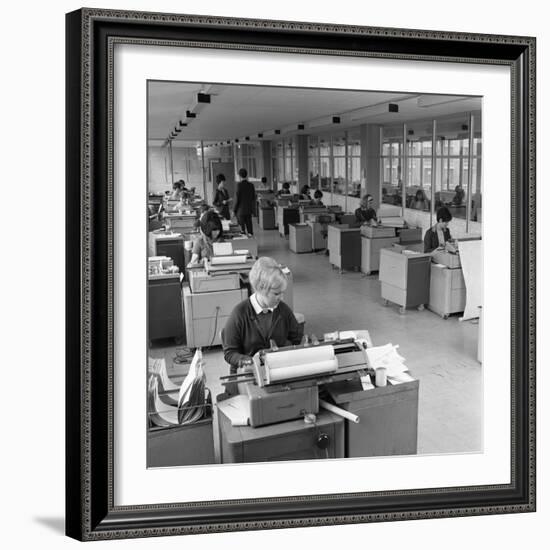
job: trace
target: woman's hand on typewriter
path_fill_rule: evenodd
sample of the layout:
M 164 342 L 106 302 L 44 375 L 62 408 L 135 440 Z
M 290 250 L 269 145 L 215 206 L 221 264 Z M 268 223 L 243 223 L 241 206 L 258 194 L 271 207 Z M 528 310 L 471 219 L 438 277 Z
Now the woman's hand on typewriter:
M 244 372 L 252 372 L 253 370 L 253 360 L 251 357 L 247 357 L 239 360 L 239 371 Z

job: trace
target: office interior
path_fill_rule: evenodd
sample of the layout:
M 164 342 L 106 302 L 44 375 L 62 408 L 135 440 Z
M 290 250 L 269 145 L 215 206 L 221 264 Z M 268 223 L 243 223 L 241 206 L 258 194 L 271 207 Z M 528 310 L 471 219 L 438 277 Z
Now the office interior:
M 158 277 L 149 270 L 148 299 L 148 463 L 149 467 L 214 463 L 351 458 L 356 457 L 481 452 L 483 448 L 482 419 L 482 308 L 464 317 L 468 291 L 460 264 L 462 245 L 482 242 L 482 98 L 406 92 L 291 88 L 204 83 L 152 81 L 148 83 L 148 133 L 147 182 L 149 259 L 168 258 L 181 269 Z M 321 394 L 339 413 L 307 402 L 294 417 L 277 416 L 268 403 L 248 426 L 232 426 L 225 412 L 220 413 L 229 367 L 222 354 L 221 331 L 233 307 L 251 293 L 246 286 L 224 288 L 211 272 L 199 290 L 196 272 L 187 270 L 202 205 L 212 206 L 217 175 L 223 172 L 230 195 L 234 196 L 240 168 L 245 168 L 257 194 L 252 235 L 236 235 L 232 247 L 248 249 L 247 267 L 260 255 L 276 259 L 290 275 L 285 297 L 310 340 L 297 348 L 312 348 L 314 342 L 354 335 L 366 346 L 393 345 L 405 363 L 411 382 L 378 384 L 375 371 L 355 370 L 353 390 Z M 187 378 L 198 348 L 209 398 L 198 421 L 185 424 L 154 422 L 159 408 L 177 407 L 178 389 Z M 451 213 L 450 233 L 457 241 L 458 254 L 424 255 L 424 235 L 436 222 L 436 212 L 443 206 Z M 380 227 L 374 229 L 357 224 L 354 214 L 366 194 L 372 196 Z M 189 192 L 184 207 L 169 198 L 175 183 L 183 180 Z M 300 194 L 306 184 L 312 193 L 322 190 L 322 209 L 309 204 Z M 324 374 L 315 383 L 315 388 L 336 387 L 342 382 Z M 405 288 L 394 289 L 391 279 L 402 268 Z M 473 285 L 482 286 L 482 266 L 477 264 Z M 233 218 L 226 235 L 240 232 Z M 366 372 L 372 387 L 356 383 Z M 151 377 L 156 378 L 156 404 L 151 390 Z M 284 183 L 289 183 L 290 195 L 280 193 Z M 423 263 L 414 277 L 413 262 Z

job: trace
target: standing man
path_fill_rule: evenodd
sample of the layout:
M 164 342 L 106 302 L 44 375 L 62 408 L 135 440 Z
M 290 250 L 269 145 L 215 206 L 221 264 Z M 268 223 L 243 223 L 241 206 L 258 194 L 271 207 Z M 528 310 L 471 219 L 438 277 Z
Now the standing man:
M 249 235 L 253 235 L 252 218 L 256 198 L 254 185 L 247 180 L 247 173 L 246 169 L 242 168 L 239 171 L 240 182 L 237 185 L 235 199 L 234 212 L 242 231 Z

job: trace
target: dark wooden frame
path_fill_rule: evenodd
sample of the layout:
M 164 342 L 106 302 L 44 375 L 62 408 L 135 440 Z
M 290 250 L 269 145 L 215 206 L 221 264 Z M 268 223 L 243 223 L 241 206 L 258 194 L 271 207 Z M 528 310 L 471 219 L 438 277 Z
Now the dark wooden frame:
M 88 540 L 274 528 L 535 511 L 535 38 L 489 35 L 197 16 L 84 9 L 67 14 L 66 39 L 67 82 L 66 183 L 67 210 L 66 346 L 66 533 L 73 538 Z M 511 298 L 512 385 L 511 404 L 511 483 L 504 485 L 273 498 L 189 504 L 181 503 L 119 507 L 113 506 L 112 417 L 113 320 L 112 303 L 113 244 L 112 117 L 112 44 L 129 42 L 156 45 L 196 45 L 207 47 L 345 55 L 509 65 L 512 79 L 511 142 L 512 163 L 511 238 L 512 277 Z

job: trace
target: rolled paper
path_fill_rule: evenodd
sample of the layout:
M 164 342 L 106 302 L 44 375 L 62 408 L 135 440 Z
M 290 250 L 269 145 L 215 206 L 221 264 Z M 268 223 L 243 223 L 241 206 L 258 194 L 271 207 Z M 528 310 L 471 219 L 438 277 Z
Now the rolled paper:
M 355 423 L 360 423 L 360 418 L 356 415 L 350 412 L 339 407 L 333 405 L 319 398 L 319 407 L 323 408 Z
M 212 256 L 211 261 L 211 265 L 215 265 L 238 264 L 246 262 L 246 255 L 232 255 L 228 256 Z
M 287 367 L 292 367 L 319 362 L 329 361 L 335 358 L 333 346 L 329 345 L 317 346 L 271 353 L 266 354 L 265 359 L 266 365 L 271 369 L 275 369 Z
M 335 358 L 330 360 L 293 366 L 281 367 L 270 370 L 270 378 L 271 382 L 275 381 L 284 380 L 306 376 L 336 371 L 338 366 L 337 360 Z

